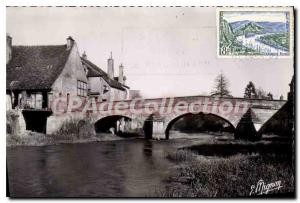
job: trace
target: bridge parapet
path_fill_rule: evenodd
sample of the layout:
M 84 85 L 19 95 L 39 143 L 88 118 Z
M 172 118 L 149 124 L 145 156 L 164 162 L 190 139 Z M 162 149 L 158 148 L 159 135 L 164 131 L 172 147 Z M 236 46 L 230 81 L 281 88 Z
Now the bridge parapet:
M 106 102 L 102 103 L 98 103 L 98 106 L 102 104 L 102 108 L 99 108 L 100 111 L 106 111 L 110 109 L 113 110 L 117 109 L 121 110 L 130 109 L 134 109 L 157 108 L 167 110 L 165 109 L 183 106 L 199 105 L 204 106 L 218 106 L 222 105 L 226 106 L 230 105 L 236 108 L 240 107 L 241 108 L 246 108 L 250 107 L 260 109 L 271 109 L 278 110 L 288 101 L 280 100 L 271 100 L 255 99 L 233 98 L 224 98 L 204 96 L 194 96 L 192 97 L 182 97 L 166 98 L 146 99 L 142 99 L 119 101 L 115 101 L 111 103 Z
M 156 125 L 162 127 L 161 131 L 166 132 L 170 123 L 182 116 L 189 114 L 197 114 L 202 113 L 215 115 L 227 121 L 231 125 L 236 128 L 243 115 L 244 115 L 250 107 L 257 120 L 254 120 L 254 124 L 257 131 L 261 128 L 261 126 L 277 112 L 286 102 L 281 100 L 267 100 L 255 99 L 233 98 L 225 98 L 205 96 L 191 96 L 187 97 L 162 98 L 148 99 L 140 99 L 120 101 L 106 102 L 85 101 L 82 105 L 74 109 L 69 110 L 64 113 L 69 115 L 59 115 L 57 120 L 63 119 L 63 120 L 74 117 L 79 114 L 82 117 L 90 117 L 95 122 L 105 117 L 116 115 L 122 116 L 130 118 L 135 125 L 136 128 L 143 128 L 146 120 L 149 119 L 149 116 L 153 115 L 153 121 L 161 124 Z M 50 124 L 54 122 L 55 118 L 50 118 Z M 55 129 L 55 125 L 50 125 L 51 129 Z M 54 112 L 54 117 L 57 116 Z

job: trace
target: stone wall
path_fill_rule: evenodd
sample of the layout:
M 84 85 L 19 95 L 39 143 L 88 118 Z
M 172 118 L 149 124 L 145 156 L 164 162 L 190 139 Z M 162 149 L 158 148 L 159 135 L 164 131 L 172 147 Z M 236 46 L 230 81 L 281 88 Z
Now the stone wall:
M 75 112 L 71 114 L 69 113 L 58 115 L 53 115 L 47 118 L 46 134 L 53 134 L 59 130 L 63 123 L 73 119 L 77 120 L 86 119 L 86 116 L 80 113 L 77 113 Z

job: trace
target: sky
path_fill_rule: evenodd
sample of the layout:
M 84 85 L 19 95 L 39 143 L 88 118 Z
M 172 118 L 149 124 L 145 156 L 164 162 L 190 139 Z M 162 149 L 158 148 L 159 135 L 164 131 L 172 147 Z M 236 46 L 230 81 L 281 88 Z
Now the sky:
M 127 78 L 126 84 L 132 89 L 141 90 L 142 95 L 148 98 L 172 96 L 207 95 L 213 90 L 215 77 L 222 72 L 226 76 L 230 83 L 229 89 L 234 97 L 243 97 L 245 87 L 251 80 L 257 86 L 273 94 L 275 100 L 282 95 L 286 98 L 293 73 L 293 58 L 275 58 L 271 59 L 261 58 L 243 58 L 237 59 L 217 57 L 217 33 L 216 8 L 210 7 L 153 8 L 107 7 L 71 7 L 67 8 L 59 7 L 25 7 L 8 7 L 7 11 L 7 32 L 12 38 L 13 45 L 48 45 L 65 44 L 67 36 L 72 36 L 75 40 L 81 54 L 85 51 L 89 60 L 107 72 L 107 60 L 112 50 L 115 66 L 115 76 L 118 76 L 118 65 L 123 62 L 124 72 Z
M 287 21 L 287 12 L 282 12 L 284 11 L 278 12 L 266 12 L 260 11 L 262 12 L 224 12 L 223 15 L 226 20 L 231 23 L 232 22 L 247 20 L 253 21 L 256 22 L 266 22 L 264 21 L 271 22 L 277 22 L 286 23 Z

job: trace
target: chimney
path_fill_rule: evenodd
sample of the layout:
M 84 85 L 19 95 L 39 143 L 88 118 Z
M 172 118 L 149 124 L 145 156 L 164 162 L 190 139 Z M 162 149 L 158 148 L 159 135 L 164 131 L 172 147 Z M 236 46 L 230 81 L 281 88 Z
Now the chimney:
M 85 50 L 82 55 L 82 58 L 86 60 L 87 60 L 87 56 Z
M 71 49 L 74 43 L 74 40 L 70 35 L 67 39 L 67 50 Z
M 12 58 L 12 37 L 8 36 L 10 35 L 8 33 L 6 36 L 6 65 Z
M 114 61 L 112 57 L 112 51 L 110 57 L 108 60 L 108 72 L 107 70 L 108 76 L 112 79 L 114 79 Z
M 118 81 L 122 84 L 124 84 L 124 66 L 121 64 L 120 63 L 119 70 L 119 74 Z

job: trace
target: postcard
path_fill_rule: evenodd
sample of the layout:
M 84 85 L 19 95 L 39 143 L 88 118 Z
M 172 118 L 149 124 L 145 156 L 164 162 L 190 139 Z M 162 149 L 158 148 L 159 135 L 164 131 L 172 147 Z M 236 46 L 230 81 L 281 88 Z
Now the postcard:
M 6 7 L 6 128 L 7 196 L 11 198 L 79 198 L 83 197 L 98 198 L 294 198 L 296 194 L 295 163 L 296 150 L 295 139 L 295 84 L 294 7 L 100 7 Z

